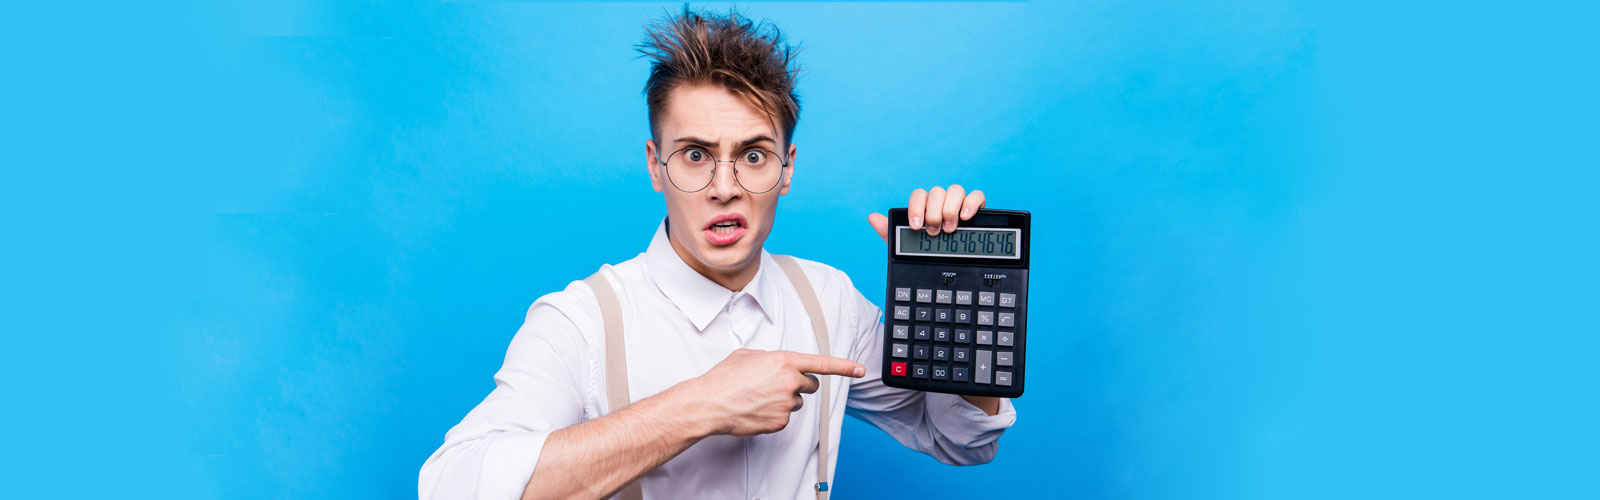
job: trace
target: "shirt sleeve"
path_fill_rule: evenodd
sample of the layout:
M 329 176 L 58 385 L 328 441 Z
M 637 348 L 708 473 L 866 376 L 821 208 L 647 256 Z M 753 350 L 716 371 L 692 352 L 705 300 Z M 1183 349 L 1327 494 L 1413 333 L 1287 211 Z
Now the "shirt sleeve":
M 855 290 L 850 289 L 858 303 L 854 331 L 857 336 L 852 358 L 866 367 L 866 376 L 852 381 L 846 412 L 879 428 L 907 447 L 929 455 L 943 463 L 954 465 L 975 465 L 990 462 L 997 452 L 999 436 L 1016 421 L 1016 413 L 1009 398 L 1001 399 L 999 412 L 992 416 L 957 395 L 928 392 L 889 387 L 881 381 L 883 324 L 880 309 Z
M 561 302 L 554 293 L 534 303 L 510 345 L 503 365 L 494 377 L 496 388 L 445 436 L 445 442 L 425 462 L 419 476 L 419 499 L 520 499 L 538 461 L 548 433 L 582 422 L 592 368 L 589 345 L 577 322 L 551 302 Z M 567 290 L 569 296 L 592 294 L 585 285 L 574 285 Z

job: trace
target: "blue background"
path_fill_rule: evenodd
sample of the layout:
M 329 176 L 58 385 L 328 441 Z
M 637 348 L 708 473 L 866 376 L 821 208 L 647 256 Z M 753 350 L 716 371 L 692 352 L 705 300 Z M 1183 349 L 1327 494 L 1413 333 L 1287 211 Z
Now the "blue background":
M 868 425 L 848 420 L 837 475 L 837 498 L 1097 498 L 1600 497 L 1600 313 L 1600 215 L 1594 7 L 1564 4 L 1099 1 L 1011 3 L 750 4 L 747 13 L 776 22 L 804 46 L 798 172 L 768 248 L 829 263 L 849 273 L 868 297 L 882 301 L 884 258 L 865 214 L 901 205 L 912 188 L 954 183 L 985 189 L 993 207 L 1027 209 L 1035 215 L 1029 390 L 993 464 L 955 469 L 904 449 Z M 530 302 L 643 249 L 664 209 L 644 174 L 646 63 L 631 52 L 643 25 L 676 5 L 288 1 L 125 4 L 25 2 L 0 15 L 0 317 L 5 449 L 0 465 L 8 497 L 399 498 L 415 496 L 417 470 L 448 429 L 483 397 Z

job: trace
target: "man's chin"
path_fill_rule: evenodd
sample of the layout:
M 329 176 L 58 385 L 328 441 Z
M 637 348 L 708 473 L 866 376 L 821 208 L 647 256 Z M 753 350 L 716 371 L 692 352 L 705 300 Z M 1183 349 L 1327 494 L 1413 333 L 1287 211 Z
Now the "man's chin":
M 754 260 L 754 253 L 748 245 L 741 242 L 732 245 L 703 248 L 701 255 L 702 263 L 711 269 L 726 270 L 736 270 L 744 267 Z

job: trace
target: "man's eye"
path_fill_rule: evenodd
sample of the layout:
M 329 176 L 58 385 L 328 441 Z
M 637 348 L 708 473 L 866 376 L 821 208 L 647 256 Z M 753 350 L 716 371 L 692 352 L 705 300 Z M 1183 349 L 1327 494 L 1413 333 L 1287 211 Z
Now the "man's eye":
M 764 152 L 757 150 L 752 150 L 745 153 L 745 159 L 747 163 L 754 164 L 758 164 L 762 163 L 766 156 Z
M 705 161 L 708 155 L 702 150 L 693 149 L 685 152 L 685 158 L 691 162 L 696 163 L 700 163 Z

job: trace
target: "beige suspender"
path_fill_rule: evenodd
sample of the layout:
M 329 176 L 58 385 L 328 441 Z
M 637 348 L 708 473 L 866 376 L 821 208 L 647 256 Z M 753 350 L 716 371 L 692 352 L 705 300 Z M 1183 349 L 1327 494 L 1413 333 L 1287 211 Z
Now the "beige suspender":
M 813 288 L 798 264 L 792 257 L 785 255 L 773 255 L 774 259 L 785 272 L 796 289 L 811 321 L 816 338 L 819 354 L 830 355 L 828 330 Z M 829 494 L 828 465 L 830 457 L 830 435 L 831 375 L 819 375 L 820 387 L 818 392 L 819 410 L 819 428 L 817 480 L 814 486 L 818 500 L 826 500 Z
M 593 290 L 601 310 L 606 338 L 606 367 L 608 412 L 613 412 L 631 403 L 628 388 L 627 368 L 620 303 L 609 281 L 599 272 L 584 280 Z M 820 354 L 830 355 L 828 330 L 813 288 L 796 261 L 791 256 L 773 255 L 774 259 L 792 282 L 811 321 Z M 831 388 L 830 375 L 818 375 L 821 384 L 817 394 L 819 403 L 819 428 L 817 481 L 814 486 L 818 500 L 826 500 L 829 494 L 828 467 L 830 456 Z M 623 487 L 616 495 L 623 500 L 643 500 L 641 482 L 636 479 Z
M 628 385 L 627 365 L 620 303 L 613 288 L 602 273 L 598 272 L 584 280 L 593 290 L 601 311 L 606 339 L 606 369 L 608 412 L 615 412 L 631 403 Z M 622 487 L 617 493 L 622 500 L 642 500 L 642 486 L 639 480 L 635 479 Z

